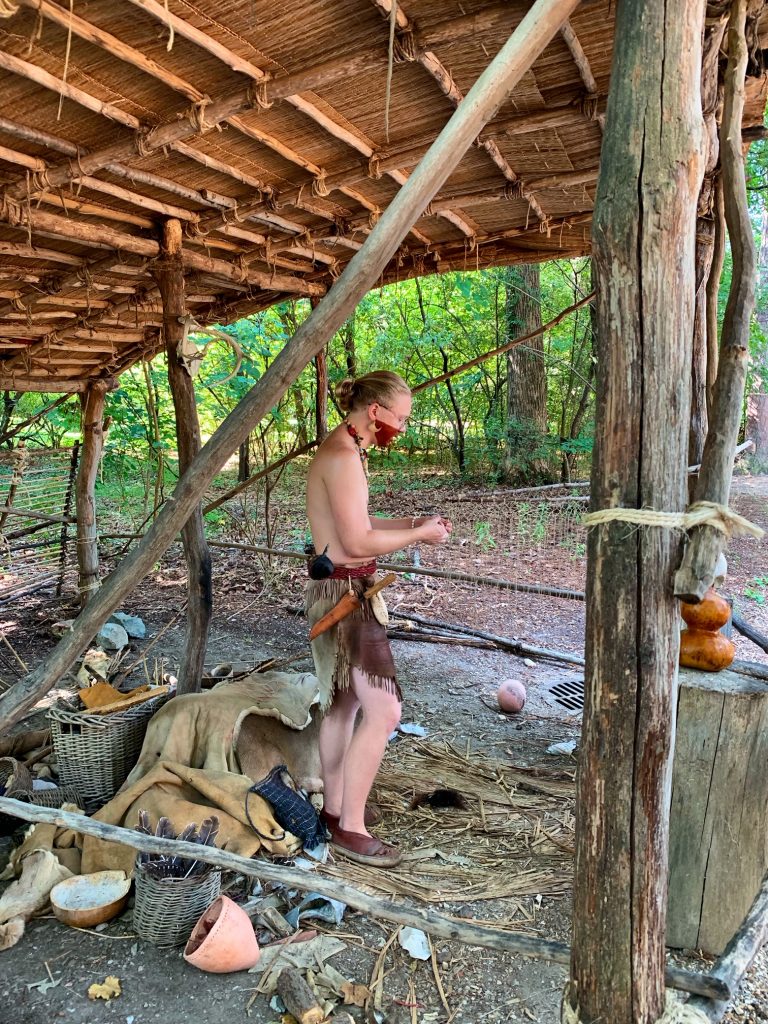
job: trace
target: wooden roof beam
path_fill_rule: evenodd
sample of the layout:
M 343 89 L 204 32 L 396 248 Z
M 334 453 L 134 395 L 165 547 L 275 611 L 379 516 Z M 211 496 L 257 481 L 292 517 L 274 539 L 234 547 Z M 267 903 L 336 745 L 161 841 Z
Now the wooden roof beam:
M 194 105 L 179 113 L 175 120 L 146 129 L 141 125 L 127 137 L 71 161 L 48 168 L 46 186 L 53 187 L 67 184 L 108 165 L 145 156 L 201 134 L 232 116 L 287 97 L 301 91 L 325 87 L 338 80 L 371 68 L 383 66 L 383 58 L 378 54 L 365 53 L 327 62 L 296 73 L 268 78 L 258 91 L 248 85 L 205 106 L 204 110 Z M 26 197 L 26 182 L 20 182 L 4 190 L 4 195 L 12 200 Z
M 263 82 L 268 76 L 262 69 L 236 54 L 201 30 L 169 11 L 166 6 L 154 0 L 130 0 L 137 6 L 166 25 L 175 33 L 191 42 L 215 57 L 234 71 L 246 75 L 256 82 Z M 297 94 L 286 98 L 288 102 L 329 134 L 370 158 L 375 152 L 373 145 L 360 133 L 342 124 L 340 115 L 333 116 L 306 97 Z M 297 154 L 289 155 L 288 147 L 282 146 L 282 156 L 304 166 L 302 158 L 295 159 Z M 396 169 L 391 169 L 386 172 L 400 185 L 404 184 L 405 178 L 399 175 Z M 248 126 L 239 119 L 236 127 L 250 135 Z M 271 146 L 272 141 L 269 136 L 263 136 L 259 141 Z M 426 242 L 427 238 L 417 233 L 421 241 Z
M 597 106 L 598 87 L 586 54 L 580 41 L 570 22 L 568 20 L 561 28 L 560 33 L 571 54 L 585 88 L 588 98 L 595 100 L 595 112 L 594 117 L 603 131 L 605 120 L 604 113 L 598 113 Z
M 21 0 L 21 6 L 35 10 L 67 31 L 75 34 L 153 77 L 197 104 L 208 99 L 195 87 L 111 34 L 93 25 L 81 18 L 46 0 Z M 265 190 L 264 183 L 232 166 L 178 141 L 173 148 L 190 159 L 261 191 Z M 265 134 L 250 129 L 239 117 L 227 118 L 228 123 L 248 136 L 274 149 L 284 157 L 319 176 L 323 170 Z M 329 216 L 311 204 L 298 201 L 298 206 L 320 216 Z M 71 97 L 88 106 L 86 93 L 72 93 Z M 41 160 L 38 166 L 28 168 L 38 172 L 45 171 L 45 164 Z M 184 210 L 183 220 L 193 219 L 193 215 Z M 128 127 L 139 128 L 139 122 L 134 119 L 135 123 L 128 123 Z M 175 216 L 172 212 L 159 211 L 168 216 Z M 262 72 L 259 80 L 263 81 L 267 76 Z M 370 209 L 372 204 L 362 202 Z M 120 219 L 116 213 L 112 219 Z
M 46 212 L 26 205 L 16 204 L 8 204 L 0 213 L 0 218 L 14 225 L 33 230 L 44 230 L 65 239 L 94 247 L 133 253 L 149 259 L 155 259 L 159 253 L 159 243 L 152 239 L 129 234 L 101 225 L 92 225 Z M 191 270 L 204 270 L 224 279 L 238 281 L 271 291 L 279 290 L 302 295 L 320 295 L 325 293 L 325 286 L 305 281 L 301 278 L 282 274 L 268 274 L 250 270 L 241 270 L 230 262 L 210 257 L 205 257 L 187 250 L 183 255 L 185 267 Z
M 52 394 L 59 393 L 71 394 L 76 393 L 84 393 L 90 385 L 90 380 L 75 379 L 64 380 L 60 379 L 52 380 L 49 376 L 45 377 L 27 375 L 11 376 L 6 377 L 2 372 L 2 365 L 0 362 L 0 390 L 16 390 L 25 392 L 48 393 Z
M 415 60 L 429 73 L 445 96 L 454 107 L 458 106 L 465 97 L 454 81 L 449 70 L 431 50 L 416 49 Z M 493 138 L 480 138 L 479 143 L 480 148 L 484 149 L 492 161 L 508 182 L 517 182 L 518 176 L 501 152 Z M 414 26 L 403 9 L 402 4 L 398 2 L 396 9 L 396 17 L 397 25 L 401 32 L 413 32 Z M 539 204 L 535 196 L 528 194 L 525 198 L 540 221 L 546 222 L 547 216 Z M 371 0 L 371 3 L 389 18 L 394 0 Z

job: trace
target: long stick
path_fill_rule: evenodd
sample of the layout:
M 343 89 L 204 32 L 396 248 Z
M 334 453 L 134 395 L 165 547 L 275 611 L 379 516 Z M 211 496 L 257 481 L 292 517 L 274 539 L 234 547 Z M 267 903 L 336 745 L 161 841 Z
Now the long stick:
M 34 805 L 0 796 L 0 811 L 26 821 L 50 823 L 110 842 L 117 842 L 143 852 L 172 854 L 204 861 L 227 870 L 280 883 L 304 891 L 314 891 L 382 919 L 413 926 L 439 937 L 564 964 L 568 964 L 569 952 L 566 944 L 453 919 L 422 908 L 407 908 L 388 900 L 383 900 L 359 891 L 347 883 L 325 878 L 321 875 L 260 860 L 256 861 L 213 847 L 143 835 L 133 830 L 97 821 L 82 814 Z M 675 969 L 667 969 L 667 984 L 680 990 L 729 999 L 731 992 L 727 983 L 706 975 Z
M 294 459 L 308 452 L 319 443 L 316 439 L 290 452 L 280 459 L 275 461 L 258 472 L 252 475 L 204 507 L 203 514 L 207 514 L 222 505 L 265 476 L 273 472 Z
M 584 601 L 584 593 L 580 591 L 532 584 L 525 584 L 493 577 L 478 576 L 449 570 L 433 569 L 424 567 L 379 561 L 377 567 L 383 570 L 404 574 L 430 577 L 490 586 L 523 593 L 537 594 L 571 600 Z M 270 554 L 307 561 L 307 555 L 287 549 L 274 549 L 267 546 L 253 545 L 242 543 L 221 541 L 209 543 L 211 547 L 251 551 L 264 554 Z
M 504 637 L 484 631 L 434 620 L 410 613 L 392 612 L 393 617 L 407 619 L 422 625 L 451 630 L 454 632 L 491 641 L 506 650 L 519 655 L 546 658 L 584 667 L 584 659 L 577 656 L 558 651 L 528 645 L 511 638 Z
M 711 975 L 721 980 L 730 990 L 734 994 L 759 951 L 768 938 L 768 872 L 764 877 L 761 887 L 744 921 L 712 968 Z M 686 1004 L 702 1013 L 714 1024 L 721 1019 L 728 1008 L 727 1001 L 718 997 L 707 997 L 698 995 Z
M 550 321 L 534 330 L 490 351 L 438 376 L 420 384 L 413 388 L 413 393 L 417 393 L 429 387 L 433 386 L 457 375 L 493 357 L 503 353 L 536 337 L 560 323 L 564 318 L 590 302 L 595 298 L 597 292 L 593 291 L 562 311 Z
M 74 626 L 39 667 L 8 690 L 0 700 L 0 730 L 17 721 L 50 689 L 86 647 L 104 621 L 143 578 L 183 526 L 218 470 L 286 391 L 308 363 L 350 316 L 354 308 L 380 277 L 404 237 L 466 153 L 471 144 L 577 6 L 580 0 L 536 0 L 507 42 L 474 85 L 334 285 L 237 408 L 222 423 L 180 479 L 172 498 L 166 503 L 142 542 L 135 546 L 85 606 Z
M 744 636 L 749 639 L 768 654 L 768 637 L 760 632 L 749 624 L 739 615 L 733 611 L 732 616 L 733 626 Z

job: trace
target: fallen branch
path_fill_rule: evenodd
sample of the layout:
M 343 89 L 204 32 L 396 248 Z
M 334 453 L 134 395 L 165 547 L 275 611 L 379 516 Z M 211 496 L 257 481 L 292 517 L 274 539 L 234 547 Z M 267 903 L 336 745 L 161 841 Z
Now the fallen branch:
M 710 975 L 721 980 L 732 993 L 736 991 L 755 957 L 768 938 L 768 875 L 766 873 L 759 891 L 744 921 L 713 966 Z M 727 1000 L 720 997 L 709 997 L 698 995 L 686 1004 L 702 1013 L 713 1024 L 721 1019 L 727 1009 Z
M 491 586 L 518 592 L 536 594 L 580 601 L 584 601 L 584 593 L 580 591 L 519 583 L 512 581 L 445 570 L 421 567 L 400 563 L 378 562 L 378 568 L 384 570 L 401 574 L 431 577 Z M 212 542 L 209 546 L 230 549 L 241 550 L 292 558 L 307 561 L 308 557 L 305 553 L 284 549 L 275 549 L 263 546 L 232 542 Z
M 258 472 L 250 476 L 239 484 L 204 507 L 203 514 L 207 514 L 222 505 L 265 476 L 273 472 L 294 459 L 308 452 L 319 443 L 316 439 L 307 444 L 290 452 L 286 455 Z
M 513 639 L 503 637 L 484 631 L 425 618 L 415 614 L 400 612 L 389 612 L 394 617 L 410 620 L 419 624 L 448 630 L 470 636 L 491 641 L 503 649 L 518 655 L 551 659 L 581 666 L 585 663 L 583 658 L 563 652 L 541 648 L 525 644 Z
M 305 892 L 312 891 L 343 902 L 372 916 L 419 928 L 434 936 L 563 964 L 569 964 L 570 953 L 566 944 L 450 918 L 422 908 L 409 908 L 363 893 L 346 883 L 326 878 L 316 873 L 247 858 L 216 848 L 140 834 L 134 830 L 107 824 L 78 813 L 28 804 L 0 796 L 0 811 L 26 821 L 50 823 L 110 842 L 117 842 L 143 852 L 169 854 L 198 860 L 251 877 L 278 882 Z M 670 987 L 723 1000 L 731 999 L 731 990 L 727 982 L 706 975 L 667 967 L 666 980 Z
M 750 625 L 739 615 L 734 611 L 732 614 L 732 621 L 733 625 L 742 635 L 746 637 L 758 646 L 768 654 L 768 637 L 761 633 L 756 629 Z

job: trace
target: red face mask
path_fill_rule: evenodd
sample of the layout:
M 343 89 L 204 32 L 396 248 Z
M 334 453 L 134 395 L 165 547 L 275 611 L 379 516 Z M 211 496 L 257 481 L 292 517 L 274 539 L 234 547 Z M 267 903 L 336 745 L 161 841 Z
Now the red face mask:
M 404 433 L 400 428 L 386 423 L 375 417 L 373 423 L 373 427 L 376 437 L 375 443 L 378 447 L 385 448 L 392 444 L 397 437 Z

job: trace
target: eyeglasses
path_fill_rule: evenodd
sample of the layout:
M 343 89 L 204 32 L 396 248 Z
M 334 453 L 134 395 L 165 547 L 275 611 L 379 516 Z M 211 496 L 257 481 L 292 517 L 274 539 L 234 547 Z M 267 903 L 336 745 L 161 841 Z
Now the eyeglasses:
M 410 420 L 410 416 L 399 416 L 393 412 L 393 410 L 388 406 L 381 402 L 377 402 L 378 405 L 386 409 L 398 422 L 400 428 L 404 430 L 409 426 Z

